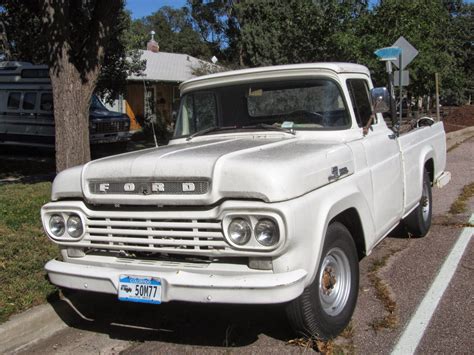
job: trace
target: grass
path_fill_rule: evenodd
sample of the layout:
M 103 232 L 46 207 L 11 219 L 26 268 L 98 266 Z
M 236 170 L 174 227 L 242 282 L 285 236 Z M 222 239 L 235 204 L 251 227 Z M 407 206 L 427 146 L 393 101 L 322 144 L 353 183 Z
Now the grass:
M 467 204 L 468 200 L 474 196 L 474 182 L 464 186 L 463 189 L 461 193 L 451 206 L 449 212 L 452 214 L 459 214 L 467 212 Z
M 11 315 L 25 310 L 31 307 L 45 302 L 47 297 L 57 291 L 47 280 L 43 268 L 46 261 L 58 255 L 57 247 L 49 241 L 43 231 L 40 218 L 40 207 L 50 199 L 51 183 L 44 182 L 35 184 L 16 184 L 0 185 L 0 323 L 6 321 Z
M 371 322 L 370 326 L 376 331 L 383 329 L 392 329 L 396 328 L 398 324 L 397 305 L 391 294 L 389 287 L 383 279 L 378 274 L 379 270 L 386 266 L 388 259 L 400 251 L 402 249 L 391 249 L 390 253 L 379 259 L 374 260 L 369 270 L 368 277 L 375 290 L 376 296 L 381 302 L 386 312 L 384 316 Z

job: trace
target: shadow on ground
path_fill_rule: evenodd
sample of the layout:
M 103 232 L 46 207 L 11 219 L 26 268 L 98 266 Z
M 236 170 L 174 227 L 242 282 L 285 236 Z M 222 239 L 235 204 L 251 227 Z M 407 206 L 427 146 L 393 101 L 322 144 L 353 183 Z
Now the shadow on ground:
M 115 296 L 88 292 L 64 290 L 64 297 L 58 302 L 52 298 L 51 303 L 57 313 L 67 325 L 73 328 L 106 334 L 111 338 L 135 342 L 156 341 L 190 345 L 224 347 L 237 347 L 252 344 L 258 339 L 259 334 L 264 334 L 275 339 L 286 341 L 292 338 L 293 334 L 288 325 L 283 305 L 240 305 L 202 304 L 175 302 L 158 305 L 152 305 L 124 302 L 118 301 Z
M 55 158 L 55 154 L 54 149 L 50 148 L 27 147 L 7 146 L 0 146 L 0 184 L 11 183 L 34 183 L 46 181 L 53 181 L 56 175 Z M 155 146 L 152 143 L 144 140 L 135 140 L 122 145 L 105 144 L 91 147 L 91 159 L 93 160 L 129 151 L 133 151 L 147 148 Z

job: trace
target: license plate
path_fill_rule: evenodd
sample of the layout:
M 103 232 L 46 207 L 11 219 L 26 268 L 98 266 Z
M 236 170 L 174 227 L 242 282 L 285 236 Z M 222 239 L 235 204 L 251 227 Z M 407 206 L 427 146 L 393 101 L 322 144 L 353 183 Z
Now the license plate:
M 124 301 L 160 304 L 161 302 L 161 281 L 159 278 L 138 276 L 120 275 L 119 280 L 119 285 L 118 296 L 119 300 Z

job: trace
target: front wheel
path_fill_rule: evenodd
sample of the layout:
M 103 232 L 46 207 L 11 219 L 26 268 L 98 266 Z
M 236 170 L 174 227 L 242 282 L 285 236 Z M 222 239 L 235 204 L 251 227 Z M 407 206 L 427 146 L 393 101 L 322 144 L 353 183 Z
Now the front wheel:
M 359 269 L 357 251 L 352 236 L 345 226 L 337 221 L 328 226 L 321 258 L 316 276 L 313 282 L 307 286 L 301 295 L 287 305 L 286 310 L 291 325 L 298 334 L 322 340 L 326 340 L 337 336 L 348 324 L 352 316 L 357 301 L 359 277 Z
M 431 184 L 428 172 L 425 169 L 424 173 L 422 187 L 422 195 L 419 204 L 416 209 L 411 212 L 404 220 L 404 224 L 407 229 L 409 233 L 416 237 L 423 237 L 427 234 L 429 230 L 431 225 L 432 211 L 432 199 Z

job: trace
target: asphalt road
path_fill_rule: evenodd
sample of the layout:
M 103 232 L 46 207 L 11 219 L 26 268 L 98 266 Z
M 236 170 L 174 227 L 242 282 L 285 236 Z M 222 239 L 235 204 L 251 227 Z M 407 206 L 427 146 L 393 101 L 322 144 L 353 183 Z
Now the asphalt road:
M 177 353 L 219 354 L 224 353 L 296 353 L 317 351 L 310 344 L 294 340 L 281 307 L 277 305 L 268 306 L 206 305 L 174 302 L 157 306 L 119 302 L 112 296 L 75 292 L 71 297 L 71 307 L 57 311 L 70 327 L 21 351 L 26 354 L 37 353 L 59 354 L 94 353 L 106 354 Z M 473 162 L 474 142 L 472 138 L 448 153 L 448 170 L 452 172 L 452 181 L 446 188 L 433 190 L 434 205 L 433 224 L 431 231 L 425 238 L 418 239 L 408 238 L 401 229 L 395 231 L 378 246 L 371 255 L 361 261 L 361 278 L 358 303 L 349 329 L 325 348 L 360 354 L 389 354 L 426 294 L 474 209 L 474 198 L 469 201 L 468 213 L 451 217 L 447 216 L 447 211 L 460 192 L 463 186 L 474 181 L 474 166 Z M 474 345 L 473 335 L 474 295 L 473 271 L 474 265 L 474 247 L 471 239 L 451 281 L 446 278 L 447 288 L 420 341 L 416 353 L 470 353 Z

